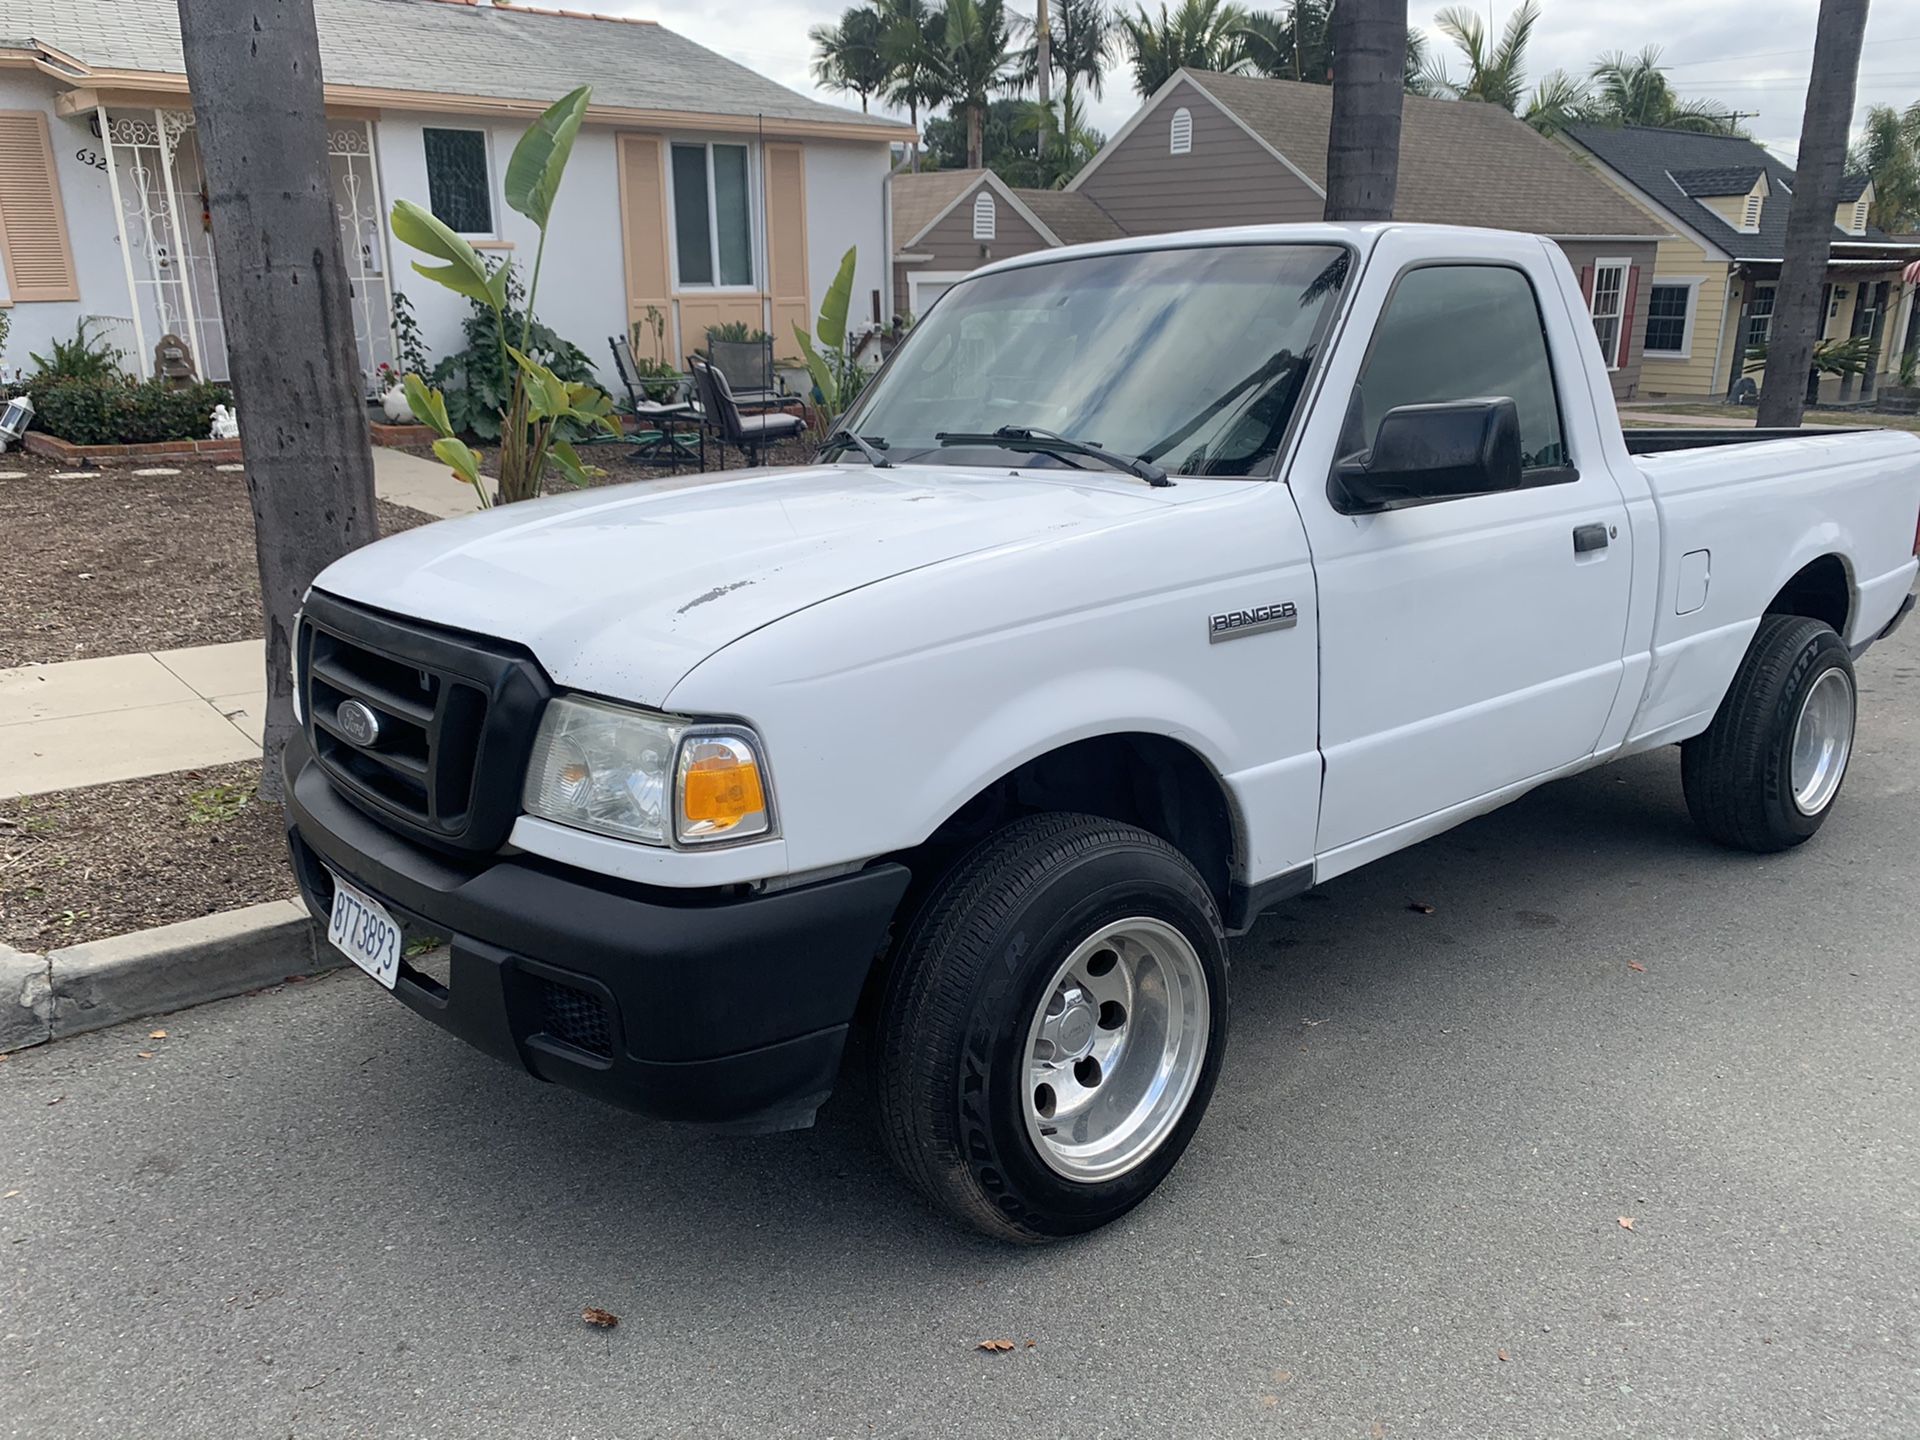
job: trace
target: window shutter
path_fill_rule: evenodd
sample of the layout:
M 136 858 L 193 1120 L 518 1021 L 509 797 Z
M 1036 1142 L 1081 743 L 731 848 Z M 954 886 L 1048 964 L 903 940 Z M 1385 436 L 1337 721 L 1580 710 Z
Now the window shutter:
M 1189 109 L 1182 107 L 1175 110 L 1171 119 L 1170 134 L 1170 153 L 1175 156 L 1190 154 L 1192 147 L 1192 117 Z
M 0 178 L 0 250 L 4 255 L 10 297 L 14 302 L 73 301 L 80 299 L 73 265 L 46 117 L 39 111 L 0 112 Z
M 773 316 L 771 330 L 776 339 L 776 347 L 788 343 L 795 325 L 811 331 L 813 324 L 809 295 L 806 196 L 803 147 L 797 144 L 769 143 L 764 148 L 768 267 Z
M 990 241 L 996 239 L 997 217 L 996 204 L 992 194 L 983 190 L 976 198 L 973 209 L 972 235 L 975 240 Z
M 1622 303 L 1623 308 L 1616 361 L 1616 368 L 1624 369 L 1628 365 L 1636 311 L 1635 307 L 1636 295 L 1640 267 L 1629 265 L 1626 273 Z
M 1579 275 L 1579 283 L 1582 294 L 1590 309 L 1592 305 L 1594 268 L 1591 264 L 1582 268 Z

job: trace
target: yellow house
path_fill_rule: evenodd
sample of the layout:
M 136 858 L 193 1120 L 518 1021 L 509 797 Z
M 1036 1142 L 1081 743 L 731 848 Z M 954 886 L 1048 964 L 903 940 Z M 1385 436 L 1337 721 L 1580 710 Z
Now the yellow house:
M 1646 300 L 1641 396 L 1725 399 L 1746 380 L 1767 383 L 1754 353 L 1768 341 L 1795 173 L 1750 139 L 1647 127 L 1575 125 L 1560 138 L 1597 175 L 1665 226 Z M 1920 254 L 1911 237 L 1890 237 L 1867 223 L 1873 187 L 1862 177 L 1848 178 L 1836 209 L 1820 339 L 1867 338 L 1869 357 L 1864 374 L 1821 377 L 1809 396 L 1829 405 L 1870 402 L 1919 333 L 1913 325 L 1915 286 L 1901 279 L 1901 268 Z

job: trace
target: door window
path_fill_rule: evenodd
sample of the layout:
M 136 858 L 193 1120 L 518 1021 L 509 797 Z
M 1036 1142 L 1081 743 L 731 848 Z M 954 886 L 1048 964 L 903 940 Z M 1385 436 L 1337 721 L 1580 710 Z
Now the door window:
M 1473 399 L 1512 398 L 1518 411 L 1523 469 L 1532 485 L 1577 479 L 1569 468 L 1543 323 L 1531 284 L 1520 270 L 1495 265 L 1434 265 L 1410 270 L 1397 282 L 1378 327 L 1350 408 L 1343 453 L 1352 454 L 1370 448 L 1385 413 L 1400 406 Z

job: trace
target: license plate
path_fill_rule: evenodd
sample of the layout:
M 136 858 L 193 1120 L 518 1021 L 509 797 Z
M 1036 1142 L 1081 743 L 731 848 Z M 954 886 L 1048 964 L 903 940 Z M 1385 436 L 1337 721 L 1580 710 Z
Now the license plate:
M 362 969 L 390 991 L 395 987 L 401 954 L 402 930 L 380 903 L 334 875 L 334 892 L 328 936 L 330 942 Z

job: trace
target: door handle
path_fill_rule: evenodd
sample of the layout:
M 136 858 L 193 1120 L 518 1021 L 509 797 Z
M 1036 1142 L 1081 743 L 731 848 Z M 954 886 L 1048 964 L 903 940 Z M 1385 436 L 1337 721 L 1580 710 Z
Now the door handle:
M 1572 533 L 1574 551 L 1576 555 L 1586 554 L 1607 548 L 1610 542 L 1608 525 L 1596 523 L 1575 527 Z

